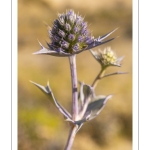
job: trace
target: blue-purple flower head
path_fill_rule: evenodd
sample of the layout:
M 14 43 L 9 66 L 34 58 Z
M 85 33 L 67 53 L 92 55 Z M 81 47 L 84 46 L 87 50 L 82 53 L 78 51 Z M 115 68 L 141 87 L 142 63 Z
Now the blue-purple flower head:
M 114 38 L 102 42 L 102 40 L 109 36 L 109 35 L 115 31 L 116 30 L 114 30 L 103 36 L 96 39 L 95 40 L 88 29 L 87 22 L 84 21 L 84 17 L 83 19 L 80 15 L 75 14 L 73 10 L 69 10 L 65 12 L 67 13 L 58 14 L 58 18 L 54 21 L 53 26 L 53 27 L 48 29 L 50 30 L 48 31 L 51 42 L 47 42 L 48 48 L 43 47 L 41 43 L 40 44 L 42 48 L 41 50 L 33 54 L 45 54 L 57 56 L 70 56 L 74 54 L 77 54 L 85 50 L 91 49 L 92 48 L 110 41 L 114 39 Z
M 87 24 L 81 16 L 75 14 L 73 10 L 70 10 L 65 13 L 61 14 L 58 15 L 58 20 L 57 18 L 54 22 L 53 28 L 48 32 L 51 34 L 49 34 L 51 41 L 52 42 L 48 44 L 49 48 L 54 50 L 57 51 L 61 51 L 65 53 L 73 54 L 73 53 L 81 50 L 86 48 L 88 45 L 88 44 L 93 42 L 94 41 L 94 37 L 91 36 L 87 28 Z

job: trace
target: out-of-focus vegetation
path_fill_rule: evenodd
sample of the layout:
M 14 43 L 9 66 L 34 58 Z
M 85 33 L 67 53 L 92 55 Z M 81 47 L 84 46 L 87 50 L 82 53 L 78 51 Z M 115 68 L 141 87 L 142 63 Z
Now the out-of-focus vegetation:
M 80 14 L 85 17 L 85 21 L 87 21 L 90 29 L 95 37 L 102 35 L 118 27 L 120 28 L 110 37 L 116 36 L 120 37 L 98 48 L 104 49 L 107 46 L 111 46 L 118 56 L 124 55 L 125 57 L 121 68 L 112 67 L 107 70 L 107 74 L 116 71 L 126 71 L 130 74 L 114 76 L 102 79 L 99 83 L 96 89 L 96 94 L 114 94 L 113 98 L 109 101 L 106 106 L 97 118 L 85 124 L 78 133 L 73 146 L 73 150 L 131 150 L 132 148 L 132 1 L 130 0 L 123 1 L 119 0 L 106 1 L 94 0 L 96 1 L 88 0 L 84 1 L 78 0 L 68 1 L 70 0 L 19 0 L 18 3 L 18 150 L 61 150 L 65 145 L 69 131 L 69 127 L 61 115 L 45 96 L 45 95 L 30 83 L 29 79 L 45 86 L 48 80 L 57 100 L 70 112 L 71 104 L 71 93 L 70 70 L 67 58 L 59 58 L 51 56 L 37 55 L 32 55 L 32 53 L 41 49 L 36 39 L 39 39 L 42 44 L 46 46 L 46 41 L 49 42 L 48 33 L 44 23 L 45 22 L 51 26 L 58 13 L 62 13 L 67 9 L 73 9 Z M 89 52 L 87 51 L 77 55 L 77 65 L 78 79 L 85 82 L 87 84 L 91 84 L 98 73 L 100 66 Z

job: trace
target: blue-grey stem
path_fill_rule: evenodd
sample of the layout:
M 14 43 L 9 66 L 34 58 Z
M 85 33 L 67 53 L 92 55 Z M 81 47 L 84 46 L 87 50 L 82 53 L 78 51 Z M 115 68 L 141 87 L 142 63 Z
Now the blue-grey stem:
M 102 67 L 101 71 L 99 73 L 96 77 L 91 86 L 94 88 L 95 88 L 98 82 L 103 76 L 105 72 L 105 69 L 107 68 L 103 67 Z
M 78 85 L 77 81 L 77 77 L 76 64 L 76 55 L 73 55 L 69 57 L 70 67 L 71 73 L 72 87 L 72 119 L 75 120 L 77 119 L 78 113 L 78 98 L 77 83 Z
M 71 148 L 73 144 L 76 133 L 76 132 L 78 128 L 78 126 L 77 125 L 73 125 L 70 130 L 69 136 L 67 142 L 66 146 L 64 150 L 71 150 Z
M 72 118 L 74 121 L 77 120 L 78 114 L 78 98 L 77 83 L 77 78 L 76 63 L 76 55 L 73 55 L 69 57 L 70 67 L 71 72 L 72 88 Z M 66 146 L 64 150 L 71 150 L 76 133 L 78 126 L 73 124 L 71 124 L 71 127 L 69 135 Z

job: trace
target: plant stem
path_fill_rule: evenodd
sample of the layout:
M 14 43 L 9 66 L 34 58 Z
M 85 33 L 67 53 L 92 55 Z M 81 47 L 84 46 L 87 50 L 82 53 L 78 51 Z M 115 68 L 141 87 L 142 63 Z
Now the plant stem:
M 76 63 L 76 55 L 73 55 L 69 57 L 70 67 L 71 73 L 72 87 L 72 119 L 75 120 L 77 119 L 78 113 L 78 98 L 77 83 L 77 78 Z
M 76 63 L 76 55 L 73 55 L 69 57 L 70 67 L 71 74 L 72 88 L 72 118 L 74 121 L 77 120 L 78 114 L 78 98 L 77 83 L 77 78 Z M 78 127 L 77 125 L 71 124 L 71 127 L 67 142 L 66 146 L 64 150 L 71 150 L 76 133 Z
M 75 125 L 71 127 L 69 135 L 66 146 L 64 150 L 71 150 L 71 148 L 73 144 L 76 133 L 78 127 L 79 126 Z
M 123 74 L 127 74 L 129 72 L 118 72 L 120 71 L 112 73 L 111 74 L 107 74 L 99 78 L 100 79 L 110 76 L 115 75 Z
M 102 78 L 105 72 L 106 67 L 105 69 L 104 66 L 96 77 L 91 86 L 94 88 L 95 88 L 100 78 L 101 79 Z

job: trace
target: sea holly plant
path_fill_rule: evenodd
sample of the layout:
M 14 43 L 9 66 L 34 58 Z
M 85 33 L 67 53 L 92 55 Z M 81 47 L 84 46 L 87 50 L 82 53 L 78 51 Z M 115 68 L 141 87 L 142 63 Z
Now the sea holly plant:
M 123 56 L 118 58 L 113 50 L 109 47 L 105 48 L 103 51 L 99 50 L 95 51 L 91 49 L 111 41 L 116 38 L 112 38 L 105 40 L 109 35 L 113 33 L 116 29 L 104 35 L 97 38 L 93 37 L 88 29 L 88 25 L 80 15 L 75 13 L 73 10 L 67 10 L 66 13 L 58 14 L 58 18 L 54 22 L 52 27 L 48 26 L 48 30 L 49 36 L 51 42 L 47 43 L 47 49 L 39 42 L 42 49 L 32 54 L 37 54 L 50 55 L 58 57 L 68 57 L 69 59 L 72 87 L 72 113 L 68 112 L 56 99 L 50 87 L 48 82 L 46 86 L 43 86 L 32 81 L 31 82 L 41 90 L 51 100 L 54 105 L 64 117 L 66 121 L 68 121 L 70 126 L 70 130 L 67 142 L 64 150 L 71 150 L 74 140 L 75 136 L 79 130 L 84 124 L 84 123 L 89 121 L 97 117 L 104 107 L 107 101 L 113 96 L 112 94 L 108 95 L 95 95 L 94 91 L 99 80 L 105 77 L 118 74 L 123 74 L 126 72 L 116 72 L 109 74 L 105 74 L 105 70 L 110 66 L 121 67 L 121 63 Z M 101 66 L 101 69 L 99 73 L 93 81 L 92 85 L 88 85 L 80 81 L 79 82 L 77 78 L 76 59 L 76 55 L 89 49 L 94 58 L 98 61 Z M 80 85 L 80 88 L 77 86 Z

